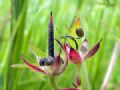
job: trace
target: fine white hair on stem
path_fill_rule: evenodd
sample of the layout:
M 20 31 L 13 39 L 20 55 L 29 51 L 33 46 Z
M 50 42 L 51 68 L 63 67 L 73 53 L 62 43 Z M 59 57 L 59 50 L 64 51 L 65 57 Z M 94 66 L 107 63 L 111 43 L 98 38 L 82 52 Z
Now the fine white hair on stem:
M 108 69 L 103 82 L 101 88 L 101 90 L 106 90 L 107 88 L 107 86 L 109 82 L 110 78 L 112 74 L 112 72 L 114 68 L 115 64 L 117 60 L 117 58 L 119 54 L 120 45 L 117 43 L 115 43 L 114 49 L 111 59 L 111 61 L 110 61 Z

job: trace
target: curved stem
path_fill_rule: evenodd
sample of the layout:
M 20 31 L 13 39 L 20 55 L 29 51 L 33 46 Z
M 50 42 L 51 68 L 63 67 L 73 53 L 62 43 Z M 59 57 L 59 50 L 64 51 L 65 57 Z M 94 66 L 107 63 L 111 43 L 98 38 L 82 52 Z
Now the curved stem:
M 55 77 L 53 76 L 49 76 L 50 83 L 53 89 L 56 90 L 60 90 L 58 87 L 56 83 Z

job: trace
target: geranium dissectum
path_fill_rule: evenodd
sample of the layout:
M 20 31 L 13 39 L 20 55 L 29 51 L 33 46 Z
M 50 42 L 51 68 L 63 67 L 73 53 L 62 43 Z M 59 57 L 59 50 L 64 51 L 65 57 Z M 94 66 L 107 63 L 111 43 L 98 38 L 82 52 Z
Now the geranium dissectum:
M 78 44 L 76 40 L 77 39 L 79 39 L 84 36 L 84 33 L 80 25 L 80 18 L 76 19 L 75 18 L 71 26 L 71 29 L 69 30 L 71 35 L 62 36 L 61 38 L 69 38 L 74 41 L 74 42 L 76 46 L 76 48 L 72 47 L 70 44 L 66 43 L 62 44 L 59 40 L 55 39 L 62 49 L 64 51 L 65 55 L 65 60 L 64 62 L 60 55 L 62 51 L 60 51 L 58 55 L 54 56 L 54 27 L 52 17 L 52 11 L 50 15 L 50 20 L 48 32 L 48 57 L 43 58 L 39 58 L 34 54 L 36 58 L 37 62 L 40 65 L 38 66 L 34 65 L 30 63 L 22 56 L 21 57 L 21 58 L 26 65 L 31 69 L 37 72 L 43 73 L 44 74 L 48 76 L 49 76 L 51 83 L 52 87 L 56 90 L 57 87 L 57 90 L 81 90 L 81 81 L 78 73 L 80 70 L 79 65 L 80 67 L 80 63 L 81 65 L 83 61 L 91 57 L 96 54 L 99 49 L 101 41 L 101 40 L 90 49 L 88 49 L 88 41 L 86 38 L 83 42 L 81 46 L 80 50 L 78 50 Z M 55 81 L 54 77 L 58 75 L 59 75 L 65 71 L 68 64 L 68 58 L 72 63 L 77 64 L 78 68 L 76 77 L 75 78 L 75 83 L 73 83 L 74 88 L 63 88 L 63 89 L 61 88 L 59 89 L 56 84 L 55 86 Z M 74 35 L 77 35 L 77 38 L 76 36 L 74 37 Z M 51 82 L 53 81 L 54 83 Z M 72 34 L 73 36 L 71 36 Z
M 69 55 L 64 55 L 66 56 L 65 59 L 66 59 L 65 64 L 63 61 L 61 57 L 60 58 L 61 50 L 60 53 L 56 56 L 54 58 L 54 29 L 52 17 L 52 11 L 50 14 L 50 20 L 48 34 L 49 34 L 48 43 L 48 49 L 49 47 L 48 54 L 49 54 L 48 57 L 42 58 L 41 59 L 37 58 L 36 58 L 38 62 L 38 64 L 41 66 L 36 66 L 32 64 L 30 64 L 22 55 L 21 58 L 27 66 L 35 71 L 43 73 L 43 74 L 55 76 L 60 74 L 65 71 L 66 68 L 68 63 L 68 57 L 67 56 Z M 67 54 L 66 52 L 65 54 Z

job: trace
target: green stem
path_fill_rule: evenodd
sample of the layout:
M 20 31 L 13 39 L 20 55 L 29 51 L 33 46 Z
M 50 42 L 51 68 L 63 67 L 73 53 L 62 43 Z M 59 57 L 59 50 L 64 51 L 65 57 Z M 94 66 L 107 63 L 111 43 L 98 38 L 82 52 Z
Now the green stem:
M 80 78 L 80 72 L 81 64 L 77 64 L 76 74 L 75 79 L 78 77 Z M 77 90 L 82 90 L 82 89 L 81 85 L 77 87 L 79 89 Z
M 79 76 L 80 72 L 81 65 L 79 64 L 77 64 L 77 68 L 76 72 L 77 70 L 76 75 Z
M 55 77 L 53 76 L 49 76 L 50 83 L 53 89 L 56 90 L 60 90 L 58 87 L 56 83 Z
M 85 63 L 83 63 L 83 67 L 85 79 L 86 85 L 86 90 L 90 90 L 90 86 L 88 74 L 88 71 L 87 71 Z

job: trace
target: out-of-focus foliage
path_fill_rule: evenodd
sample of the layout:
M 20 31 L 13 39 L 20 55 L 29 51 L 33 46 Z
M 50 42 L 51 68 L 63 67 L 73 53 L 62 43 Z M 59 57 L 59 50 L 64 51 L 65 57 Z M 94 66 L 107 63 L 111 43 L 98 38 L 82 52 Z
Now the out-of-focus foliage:
M 80 24 L 83 29 L 85 34 L 84 38 L 87 38 L 91 48 L 99 39 L 103 38 L 99 52 L 92 58 L 85 62 L 85 68 L 82 69 L 80 75 L 82 83 L 83 89 L 86 90 L 86 84 L 85 73 L 87 73 L 89 80 L 91 90 L 99 90 L 100 88 L 110 61 L 115 42 L 120 42 L 120 0 L 21 0 L 25 2 L 23 6 L 19 4 L 19 0 L 0 0 L 0 90 L 5 90 L 3 89 L 8 88 L 7 85 L 10 82 L 6 82 L 10 72 L 16 73 L 12 79 L 14 81 L 13 86 L 11 90 L 50 90 L 50 86 L 47 77 L 39 73 L 34 72 L 24 66 L 22 62 L 19 57 L 19 53 L 23 54 L 23 53 L 27 56 L 34 58 L 30 50 L 31 48 L 39 52 L 39 50 L 33 46 L 39 47 L 40 51 L 40 55 L 42 58 L 45 54 L 47 57 L 48 35 L 49 12 L 51 11 L 53 12 L 54 26 L 55 34 L 55 38 L 59 38 L 59 35 L 65 35 L 67 32 L 66 24 L 69 28 L 70 27 L 74 17 L 80 18 Z M 57 77 L 58 84 L 63 87 L 71 87 L 73 80 L 70 79 L 74 76 L 74 72 L 75 67 L 70 62 L 67 69 L 61 76 Z M 120 71 L 119 67 L 120 61 L 120 55 L 119 57 L 108 86 L 108 90 L 120 90 Z M 16 8 L 17 6 L 16 12 L 19 12 L 19 8 L 22 7 L 22 10 L 18 18 L 14 23 L 13 27 L 11 27 L 11 22 L 15 17 L 11 15 L 12 8 L 11 3 L 13 6 L 12 1 L 16 1 Z M 20 64 L 20 67 L 14 67 L 8 68 L 8 65 L 12 64 Z M 59 52 L 60 47 L 55 43 L 55 53 Z M 35 61 L 31 59 L 28 61 L 35 63 Z M 15 61 L 10 63 L 9 60 Z M 12 51 L 11 47 L 15 49 Z M 79 39 L 78 42 L 82 42 Z M 79 43 L 80 48 L 81 43 Z M 12 59 L 9 58 L 12 57 Z

